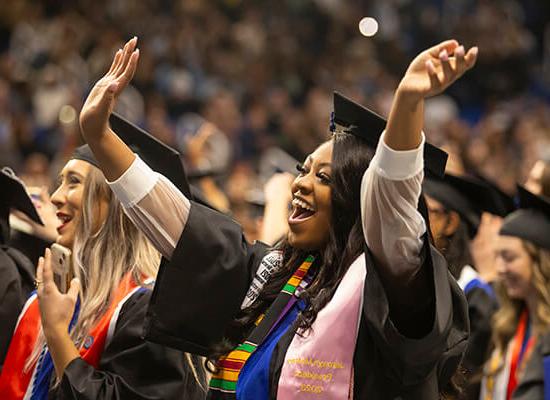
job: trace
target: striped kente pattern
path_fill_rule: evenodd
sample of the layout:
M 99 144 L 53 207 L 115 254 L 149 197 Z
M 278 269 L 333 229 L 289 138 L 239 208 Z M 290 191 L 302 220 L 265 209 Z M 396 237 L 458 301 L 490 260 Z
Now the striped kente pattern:
M 308 256 L 306 259 L 287 282 L 270 308 L 263 318 L 259 318 L 260 322 L 250 335 L 247 341 L 241 344 L 226 356 L 219 358 L 217 366 L 218 370 L 213 376 L 209 384 L 211 390 L 221 391 L 227 393 L 235 393 L 237 382 L 240 372 L 247 360 L 267 335 L 290 299 L 293 295 L 307 273 L 314 260 L 314 256 Z M 271 309 L 274 307 L 278 309 Z

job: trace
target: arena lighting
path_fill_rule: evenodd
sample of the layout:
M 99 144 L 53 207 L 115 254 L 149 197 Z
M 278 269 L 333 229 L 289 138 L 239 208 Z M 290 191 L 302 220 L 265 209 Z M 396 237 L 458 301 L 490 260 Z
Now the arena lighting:
M 375 35 L 377 33 L 378 29 L 378 23 L 375 18 L 369 17 L 365 17 L 360 20 L 359 25 L 359 30 L 362 35 L 367 37 L 371 37 Z
M 72 106 L 68 105 L 64 105 L 60 110 L 59 115 L 59 121 L 63 124 L 70 124 L 74 122 L 76 120 L 77 114 L 76 110 Z

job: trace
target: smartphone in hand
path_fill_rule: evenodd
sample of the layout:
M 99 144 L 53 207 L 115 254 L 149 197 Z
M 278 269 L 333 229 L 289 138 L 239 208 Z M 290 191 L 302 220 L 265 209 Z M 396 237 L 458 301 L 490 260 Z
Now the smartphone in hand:
M 72 254 L 71 250 L 59 244 L 55 243 L 51 246 L 51 258 L 54 281 L 61 293 L 67 293 L 70 286 L 70 283 L 73 277 L 72 260 Z

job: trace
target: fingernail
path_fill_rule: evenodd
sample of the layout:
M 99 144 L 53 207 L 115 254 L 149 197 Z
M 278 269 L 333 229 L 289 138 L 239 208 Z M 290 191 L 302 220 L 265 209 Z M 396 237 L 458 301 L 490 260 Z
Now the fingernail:
M 429 73 L 433 73 L 435 70 L 435 68 L 431 60 L 427 60 L 425 64 L 427 69 Z
M 461 44 L 460 46 L 456 48 L 455 52 L 454 52 L 456 56 L 458 56 L 462 57 L 464 55 L 464 51 L 465 51 L 463 46 Z
M 447 61 L 448 59 L 448 54 L 446 50 L 442 50 L 439 55 L 439 58 L 443 61 Z
M 471 53 L 473 56 L 477 56 L 479 50 L 477 46 L 475 46 L 471 49 Z

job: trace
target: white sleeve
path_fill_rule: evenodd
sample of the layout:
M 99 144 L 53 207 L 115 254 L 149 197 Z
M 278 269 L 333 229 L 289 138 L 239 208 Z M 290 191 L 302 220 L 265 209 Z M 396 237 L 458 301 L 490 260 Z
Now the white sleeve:
M 416 271 L 420 266 L 419 254 L 423 244 L 422 237 L 426 230 L 426 224 L 424 219 L 417 209 L 424 174 L 423 169 L 424 164 L 423 153 L 425 139 L 423 133 L 421 143 L 417 149 L 402 151 L 396 151 L 387 146 L 384 140 L 385 131 L 379 141 L 375 155 L 363 177 L 361 187 L 361 202 L 362 222 L 366 243 L 376 259 L 385 267 L 397 274 Z
M 127 215 L 134 223 L 149 239 L 160 253 L 166 258 L 170 258 L 182 233 L 188 218 L 191 204 L 189 200 L 164 176 L 154 171 L 137 156 L 130 167 L 115 182 L 107 182 L 115 195 L 120 201 Z

